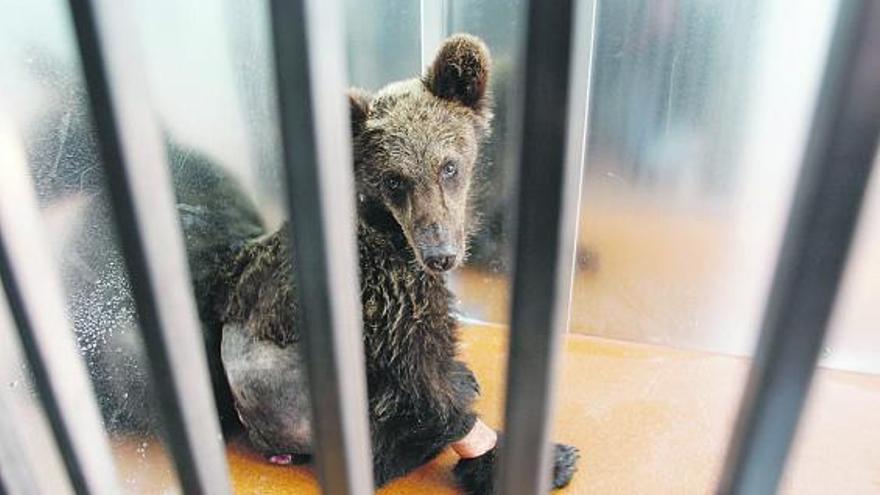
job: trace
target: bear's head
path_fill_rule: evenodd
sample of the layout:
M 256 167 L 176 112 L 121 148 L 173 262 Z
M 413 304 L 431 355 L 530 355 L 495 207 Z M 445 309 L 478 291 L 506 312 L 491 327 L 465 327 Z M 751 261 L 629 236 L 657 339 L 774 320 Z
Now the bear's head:
M 489 92 L 490 60 L 488 49 L 478 38 L 468 35 L 455 35 L 445 41 L 423 77 L 390 84 L 373 95 L 354 89 L 350 93 L 356 183 L 361 207 L 386 212 L 392 229 L 399 229 L 420 264 L 431 273 L 445 272 L 460 264 L 466 254 L 468 236 L 476 221 L 470 210 L 472 183 L 481 142 L 488 136 L 492 112 Z

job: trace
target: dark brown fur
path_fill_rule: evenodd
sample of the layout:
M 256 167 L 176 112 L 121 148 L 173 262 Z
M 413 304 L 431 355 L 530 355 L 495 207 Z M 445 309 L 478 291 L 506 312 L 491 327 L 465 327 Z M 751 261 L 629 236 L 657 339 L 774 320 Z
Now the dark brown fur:
M 468 433 L 477 418 L 471 407 L 480 390 L 473 374 L 457 357 L 458 327 L 444 272 L 462 262 L 475 215 L 470 211 L 471 181 L 481 142 L 490 132 L 489 53 L 478 39 L 460 34 L 446 41 L 425 77 L 390 85 L 373 96 L 355 89 L 350 95 L 358 206 L 358 240 L 371 432 L 376 483 L 380 485 L 419 466 Z M 300 318 L 290 266 L 285 227 L 276 233 L 254 240 L 242 249 L 226 278 L 229 292 L 223 314 L 224 340 L 228 331 L 245 332 L 248 356 L 280 356 L 279 367 L 300 376 L 298 359 Z M 292 409 L 302 409 L 305 400 L 293 396 L 277 397 L 272 390 L 298 388 L 301 395 L 307 394 L 303 379 L 274 376 L 271 369 L 233 371 L 249 365 L 238 358 L 246 352 L 231 344 L 224 348 L 224 359 L 240 415 L 255 444 L 267 454 L 309 453 L 311 434 L 290 434 L 278 425 Z M 479 459 L 460 462 L 456 475 L 468 493 L 492 493 L 495 449 Z M 571 479 L 576 450 L 558 446 L 554 482 L 559 487 Z M 438 250 L 448 253 L 451 265 L 432 265 L 431 259 Z M 266 353 L 254 348 L 264 344 Z

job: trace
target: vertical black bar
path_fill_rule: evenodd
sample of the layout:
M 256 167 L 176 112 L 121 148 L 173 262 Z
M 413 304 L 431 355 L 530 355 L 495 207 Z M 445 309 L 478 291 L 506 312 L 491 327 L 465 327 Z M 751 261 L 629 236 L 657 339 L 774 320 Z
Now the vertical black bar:
M 534 0 L 529 3 L 524 58 L 521 62 L 522 72 L 521 101 L 511 102 L 511 109 L 521 108 L 519 139 L 512 139 L 518 145 L 519 163 L 515 256 L 510 345 L 507 376 L 506 435 L 501 460 L 499 494 L 537 494 L 549 491 L 549 431 L 554 409 L 554 386 L 561 337 L 567 327 L 577 232 L 577 222 L 584 151 L 590 56 L 595 5 L 593 1 L 573 1 L 545 2 Z
M 22 346 L 33 373 L 34 380 L 63 459 L 73 488 L 77 493 L 106 494 L 120 493 L 114 464 L 86 367 L 76 348 L 73 331 L 66 316 L 62 286 L 49 245 L 44 234 L 33 187 L 28 178 L 23 152 L 12 134 L 12 130 L 0 124 L 0 276 L 12 316 L 18 329 Z M 10 421 L 10 417 L 4 415 L 0 421 Z M 10 437 L 4 436 L 0 441 L 12 441 Z
M 874 0 L 850 0 L 841 3 L 825 74 L 783 243 L 764 317 L 762 333 L 729 450 L 719 492 L 726 494 L 755 494 L 774 493 L 778 487 L 824 337 L 872 165 L 880 131 L 880 4 Z
M 71 8 L 93 115 L 108 180 L 115 221 L 133 290 L 134 298 L 167 435 L 167 444 L 174 460 L 183 489 L 187 493 L 222 494 L 231 492 L 222 439 L 207 367 L 207 362 L 195 305 L 164 145 L 148 103 L 146 80 L 133 36 L 135 31 L 129 2 L 114 0 L 69 0 Z
M 350 126 L 345 94 L 344 52 L 342 48 L 340 5 L 336 0 L 272 0 L 272 24 L 286 181 L 286 191 L 294 260 L 293 264 L 304 316 L 304 337 L 315 426 L 318 472 L 324 492 L 330 494 L 367 493 L 373 490 L 366 403 L 366 389 L 357 262 L 353 174 L 350 140 Z

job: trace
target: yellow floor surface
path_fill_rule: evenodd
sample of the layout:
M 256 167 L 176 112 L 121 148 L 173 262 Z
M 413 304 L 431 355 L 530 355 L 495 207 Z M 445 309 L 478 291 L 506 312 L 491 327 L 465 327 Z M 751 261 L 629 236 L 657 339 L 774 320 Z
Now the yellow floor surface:
M 734 357 L 605 340 L 572 334 L 567 337 L 559 394 L 555 439 L 579 446 L 584 458 L 571 486 L 557 493 L 574 494 L 710 494 L 718 475 L 748 362 Z M 877 377 L 820 369 L 806 421 L 810 426 L 800 435 L 782 492 L 797 494 L 880 494 L 880 422 L 880 381 Z M 477 408 L 491 426 L 501 426 L 505 341 L 504 327 L 469 326 L 462 330 L 462 354 L 477 374 L 484 391 Z M 269 465 L 242 444 L 232 444 L 227 451 L 236 494 L 319 494 L 314 474 L 306 467 L 282 467 Z M 450 471 L 457 457 L 448 451 L 433 462 L 381 489 L 380 494 L 457 494 Z

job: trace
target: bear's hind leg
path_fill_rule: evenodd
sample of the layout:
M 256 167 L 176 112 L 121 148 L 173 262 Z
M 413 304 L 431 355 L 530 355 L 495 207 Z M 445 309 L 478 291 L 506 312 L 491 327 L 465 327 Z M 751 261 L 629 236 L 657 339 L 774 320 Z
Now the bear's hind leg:
M 235 404 L 235 408 L 252 444 L 272 462 L 278 464 L 291 464 L 309 456 L 313 451 L 313 427 L 311 419 L 311 408 L 305 366 L 298 344 L 294 342 L 282 348 L 270 341 L 255 339 L 240 325 L 226 325 L 223 330 L 222 351 L 223 363 Z

